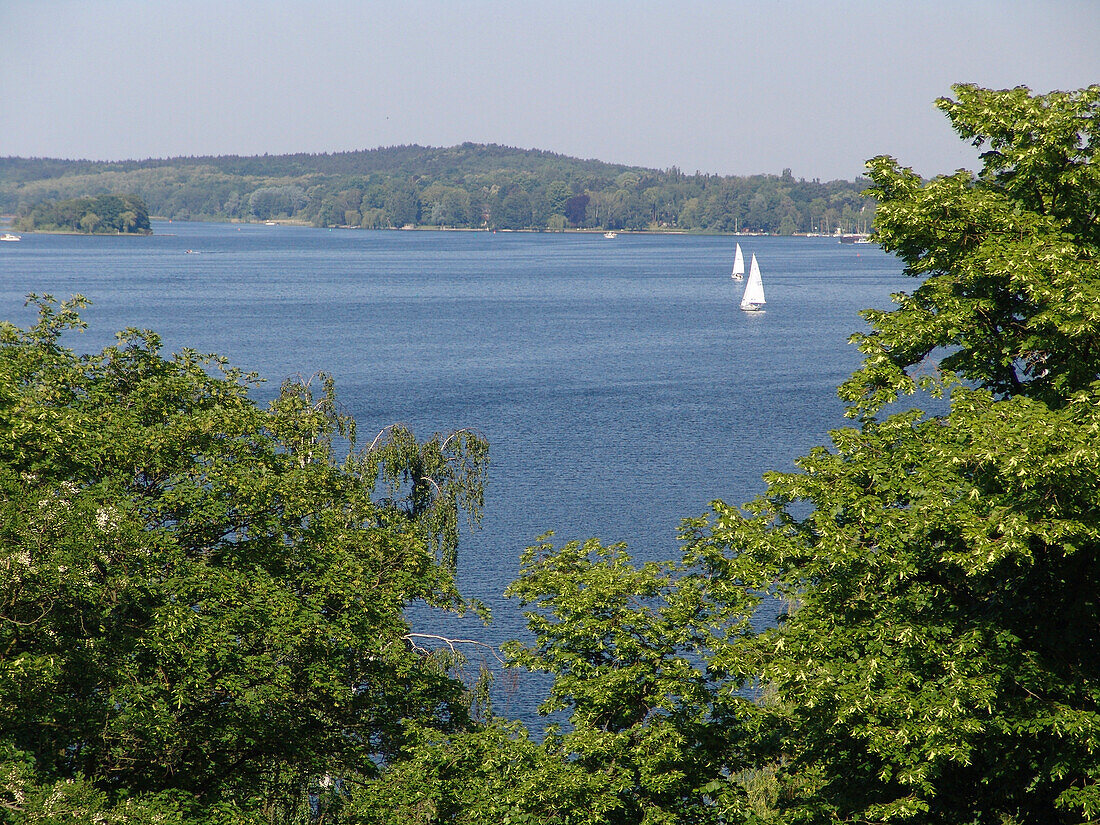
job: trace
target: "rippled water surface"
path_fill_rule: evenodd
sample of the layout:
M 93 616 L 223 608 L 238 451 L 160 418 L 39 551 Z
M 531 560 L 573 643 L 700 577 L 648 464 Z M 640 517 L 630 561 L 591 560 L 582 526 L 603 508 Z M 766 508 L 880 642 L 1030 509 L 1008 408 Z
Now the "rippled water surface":
M 495 233 L 342 231 L 287 227 L 160 223 L 150 238 L 24 235 L 22 242 L 0 245 L 0 318 L 26 324 L 32 315 L 22 304 L 27 292 L 88 295 L 87 332 L 68 341 L 77 350 L 99 349 L 125 326 L 149 327 L 160 333 L 169 352 L 185 346 L 222 355 L 270 380 L 259 395 L 266 400 L 285 376 L 324 370 L 337 378 L 338 393 L 366 438 L 391 422 L 406 422 L 420 434 L 473 426 L 491 442 L 491 473 L 483 529 L 463 539 L 460 578 L 465 593 L 489 603 L 497 619 L 490 630 L 462 627 L 494 642 L 521 633 L 520 608 L 499 595 L 517 572 L 519 551 L 551 528 L 559 541 L 597 536 L 607 542 L 626 541 L 638 559 L 673 558 L 679 518 L 701 514 L 715 498 L 741 504 L 761 491 L 764 470 L 792 468 L 792 461 L 844 422 L 834 387 L 859 363 L 847 335 L 866 327 L 856 314 L 861 307 L 888 307 L 890 293 L 913 288 L 896 259 L 869 245 L 842 245 L 828 238 L 739 238 L 743 248 L 760 259 L 768 304 L 763 314 L 738 310 L 740 286 L 729 279 L 735 239 L 724 237 Z

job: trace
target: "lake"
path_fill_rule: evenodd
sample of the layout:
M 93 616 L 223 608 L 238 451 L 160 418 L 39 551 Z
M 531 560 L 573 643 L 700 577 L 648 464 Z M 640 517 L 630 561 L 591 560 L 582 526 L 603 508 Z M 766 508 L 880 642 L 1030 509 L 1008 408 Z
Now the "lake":
M 256 396 L 266 403 L 285 376 L 325 371 L 336 377 L 338 396 L 357 420 L 361 441 L 393 422 L 405 422 L 421 436 L 467 426 L 482 432 L 492 447 L 483 529 L 462 538 L 459 578 L 463 593 L 488 603 L 497 621 L 488 630 L 464 620 L 438 629 L 499 642 L 523 632 L 519 607 L 499 595 L 517 573 L 519 553 L 541 533 L 553 529 L 559 542 L 596 536 L 606 542 L 625 541 L 637 560 L 674 559 L 679 519 L 702 514 L 713 499 L 742 504 L 762 491 L 765 470 L 784 470 L 845 420 L 834 389 L 860 361 L 847 336 L 865 328 L 858 309 L 890 306 L 889 294 L 914 288 L 897 259 L 870 245 L 843 245 L 830 238 L 809 238 L 570 234 L 330 230 L 280 226 L 155 223 L 152 237 L 96 237 L 24 234 L 21 242 L 0 245 L 0 318 L 26 325 L 34 316 L 23 304 L 26 293 L 84 294 L 94 302 L 83 314 L 90 328 L 66 343 L 85 352 L 113 343 L 115 331 L 127 326 L 152 328 L 162 336 L 166 353 L 185 347 L 219 354 L 269 380 Z M 735 240 L 760 260 L 768 304 L 762 314 L 739 311 L 740 285 L 730 279 Z

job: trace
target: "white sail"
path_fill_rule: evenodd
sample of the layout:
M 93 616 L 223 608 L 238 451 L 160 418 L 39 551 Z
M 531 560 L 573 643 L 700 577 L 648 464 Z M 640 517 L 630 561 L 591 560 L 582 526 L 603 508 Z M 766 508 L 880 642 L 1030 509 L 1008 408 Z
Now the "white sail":
M 742 250 L 738 242 L 736 245 L 735 258 L 731 278 L 734 280 L 742 280 L 745 272 L 745 265 Z
M 754 252 L 751 261 L 749 276 L 746 282 L 744 294 L 740 306 L 741 310 L 752 311 L 761 309 L 765 303 L 765 298 L 759 266 Z

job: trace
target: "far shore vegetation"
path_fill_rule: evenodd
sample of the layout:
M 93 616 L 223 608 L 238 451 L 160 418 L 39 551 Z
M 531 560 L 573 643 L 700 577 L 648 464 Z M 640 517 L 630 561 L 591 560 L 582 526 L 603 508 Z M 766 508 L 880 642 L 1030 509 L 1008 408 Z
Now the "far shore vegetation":
M 784 234 L 859 232 L 869 230 L 876 202 L 864 194 L 868 179 L 828 181 L 796 179 L 791 171 L 742 177 L 643 168 L 572 158 L 544 151 L 467 143 L 449 148 L 402 146 L 343 153 L 245 157 L 231 156 L 112 162 L 0 158 L 0 212 L 28 216 L 45 201 L 63 201 L 108 193 L 132 193 L 144 201 L 150 214 L 172 220 L 249 221 L 293 221 L 319 227 L 480 229 L 558 231 L 570 229 Z
M 13 224 L 17 230 L 30 232 L 35 231 L 89 234 L 151 234 L 151 228 L 148 210 L 143 199 L 135 195 L 101 195 L 94 197 L 81 197 L 58 201 L 44 201 L 20 210 Z

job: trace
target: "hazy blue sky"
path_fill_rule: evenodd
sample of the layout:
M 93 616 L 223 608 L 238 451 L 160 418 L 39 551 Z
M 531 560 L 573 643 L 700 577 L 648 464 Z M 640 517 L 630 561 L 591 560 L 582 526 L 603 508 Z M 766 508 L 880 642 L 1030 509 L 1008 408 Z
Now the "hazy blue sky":
M 956 138 L 932 102 L 960 81 L 1001 88 L 1024 84 L 1042 92 L 1100 83 L 1100 0 L 754 0 L 653 2 L 592 0 L 405 2 L 292 0 L 0 0 L 0 154 L 112 160 L 180 155 L 330 152 L 407 143 L 442 146 L 468 141 L 497 143 L 628 164 L 728 174 L 776 173 L 789 166 L 797 177 L 853 178 L 872 154 L 889 153 L 926 175 L 974 165 L 974 152 Z

